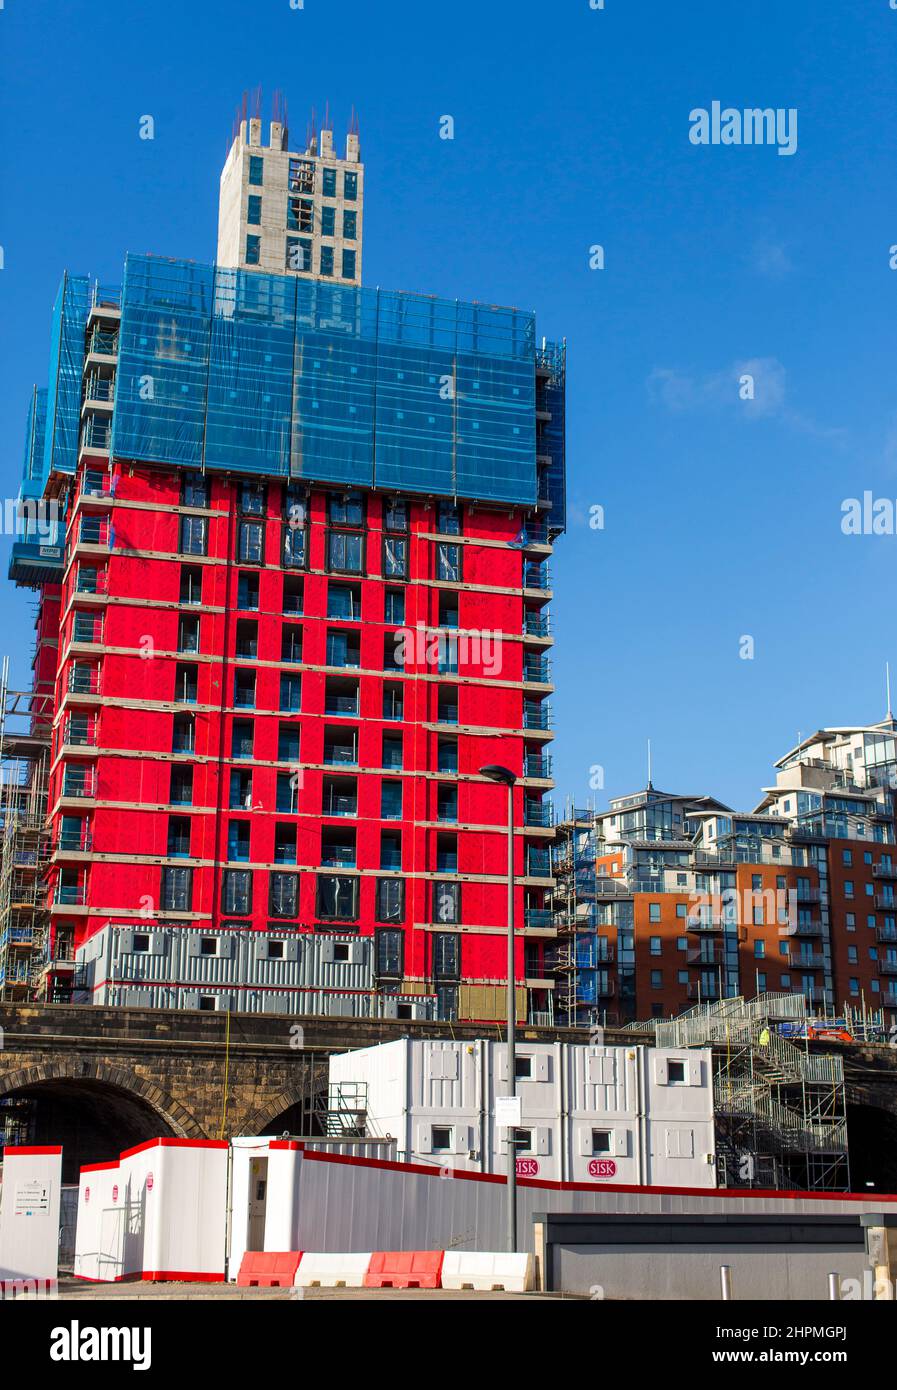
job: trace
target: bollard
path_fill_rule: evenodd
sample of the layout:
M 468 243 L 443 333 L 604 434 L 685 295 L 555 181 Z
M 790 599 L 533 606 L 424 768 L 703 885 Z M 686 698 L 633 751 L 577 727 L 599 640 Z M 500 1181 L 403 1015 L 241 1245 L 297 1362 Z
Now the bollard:
M 732 1301 L 731 1268 L 727 1265 L 720 1266 L 721 1289 L 721 1295 L 722 1301 Z
M 828 1276 L 829 1298 L 830 1301 L 840 1301 L 840 1275 L 835 1272 L 829 1272 Z

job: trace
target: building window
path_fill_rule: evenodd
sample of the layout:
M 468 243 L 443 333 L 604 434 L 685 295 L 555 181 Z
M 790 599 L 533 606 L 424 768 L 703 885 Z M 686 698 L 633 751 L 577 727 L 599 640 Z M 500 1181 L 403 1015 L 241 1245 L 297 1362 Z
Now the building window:
M 684 1061 L 680 1060 L 669 1060 L 667 1064 L 667 1076 L 668 1084 L 684 1084 L 686 1081 L 686 1065 Z
M 283 567 L 296 569 L 305 567 L 306 561 L 306 533 L 304 527 L 294 527 L 288 523 L 283 526 L 282 541 L 282 553 L 281 560 Z
M 357 230 L 357 211 L 346 209 L 343 215 L 343 239 L 352 241 L 356 240 Z
M 280 679 L 280 694 L 279 707 L 282 712 L 297 713 L 301 707 L 301 675 L 282 673 Z
M 338 527 L 358 528 L 364 525 L 365 519 L 365 510 L 363 494 L 357 492 L 337 493 L 329 493 L 328 500 L 328 519 L 331 526 Z
M 248 862 L 250 858 L 250 826 L 248 822 L 232 821 L 228 823 L 227 859 L 232 862 Z
M 318 874 L 317 887 L 317 915 L 320 920 L 355 921 L 358 915 L 358 880 L 354 877 Z
M 285 575 L 283 579 L 283 599 L 282 606 L 284 615 L 302 615 L 304 604 L 304 579 L 290 575 Z
M 333 276 L 334 270 L 334 248 L 331 246 L 324 246 L 322 245 L 320 249 L 319 274 L 323 277 L 329 277 Z
M 408 577 L 408 541 L 404 538 L 386 536 L 383 540 L 383 576 L 390 579 Z
M 253 744 L 254 730 L 253 721 L 240 719 L 233 722 L 231 755 L 233 759 L 251 759 L 253 755 Z
M 402 781 L 388 781 L 384 780 L 381 787 L 381 819 L 401 819 L 402 813 Z
M 297 827 L 295 823 L 275 824 L 274 862 L 280 864 L 295 864 L 297 860 Z
M 239 572 L 238 579 L 237 607 L 242 610 L 257 611 L 259 606 L 259 576 L 251 572 Z
M 400 870 L 402 866 L 401 845 L 401 831 L 381 831 L 380 858 L 380 868 Z
M 337 172 L 335 168 L 324 168 L 322 171 L 322 195 L 325 197 L 336 197 L 336 182 Z
M 357 197 L 357 186 L 358 176 L 356 172 L 345 171 L 344 176 L 344 200 L 349 201 L 355 201 Z
M 293 271 L 306 272 L 311 272 L 312 266 L 312 242 L 308 239 L 297 237 L 286 237 L 286 268 Z
M 333 237 L 335 234 L 335 220 L 336 210 L 333 205 L 323 205 L 321 211 L 321 235 L 325 237 Z
M 190 912 L 192 905 L 192 868 L 167 866 L 162 869 L 160 904 L 162 911 Z
M 393 683 L 384 683 L 383 700 L 383 719 L 389 721 L 401 721 L 403 717 L 403 690 L 401 684 Z
M 291 664 L 302 664 L 302 628 L 298 625 L 284 623 L 281 634 L 281 662 Z
M 245 916 L 251 912 L 252 904 L 252 871 L 228 869 L 223 872 L 221 909 L 224 913 Z
M 232 769 L 230 776 L 229 809 L 239 809 L 248 811 L 252 809 L 252 770 Z
M 193 790 L 193 769 L 189 766 L 172 765 L 171 771 L 169 800 L 172 805 L 191 805 Z
M 433 886 L 433 919 L 434 923 L 442 922 L 455 924 L 460 922 L 460 912 L 461 884 L 454 882 L 435 882 Z
M 256 659 L 258 652 L 258 621 L 251 619 L 238 619 L 236 626 L 235 643 L 235 656 L 244 659 Z
M 461 511 L 460 506 L 447 502 L 439 502 L 437 509 L 437 528 L 440 534 L 461 535 Z
M 234 674 L 234 708 L 254 708 L 256 697 L 256 673 L 253 669 L 237 668 Z
M 592 1152 L 593 1156 L 598 1156 L 612 1153 L 612 1132 L 608 1130 L 597 1130 L 593 1129 L 591 1132 L 592 1146 Z
M 239 524 L 237 558 L 239 563 L 262 565 L 264 558 L 264 522 L 241 520 Z
M 460 956 L 461 940 L 458 934 L 446 932 L 434 932 L 432 936 L 433 980 L 459 980 L 461 971 L 461 963 Z
M 662 970 L 652 970 L 650 973 L 650 984 L 652 989 L 661 989 L 663 984 Z
M 378 976 L 401 977 L 403 973 L 403 958 L 404 934 L 400 931 L 392 929 L 380 929 L 375 932 L 375 971 Z
M 208 507 L 208 479 L 200 472 L 188 471 L 183 474 L 181 482 L 181 506 L 203 508 Z
M 173 718 L 172 753 L 186 753 L 195 751 L 195 725 L 193 716 L 188 713 L 177 713 Z
M 295 724 L 280 723 L 278 733 L 278 740 L 277 761 L 298 764 L 300 748 L 300 727 Z
M 404 922 L 404 881 L 396 878 L 377 879 L 376 900 L 376 920 L 380 922 Z
M 659 956 L 662 954 L 661 937 L 652 936 L 650 939 L 650 954 L 653 956 Z
M 364 534 L 338 531 L 329 531 L 327 537 L 327 566 L 329 571 L 357 574 L 364 573 Z
M 205 555 L 207 546 L 207 517 L 183 516 L 180 519 L 180 553 L 192 555 Z
M 280 813 L 295 814 L 297 810 L 298 802 L 297 779 L 296 775 L 288 772 L 278 772 L 276 776 L 275 810 Z
M 405 624 L 405 598 L 404 589 L 386 588 L 385 593 L 384 618 L 385 623 L 392 625 L 401 626 Z
M 439 581 L 459 583 L 462 579 L 461 546 L 454 544 L 438 542 L 436 548 L 436 576 Z
M 262 199 L 260 195 L 249 194 L 248 198 L 247 207 L 247 224 L 251 226 L 260 226 L 262 218 Z
M 247 265 L 256 265 L 260 264 L 261 236 L 253 234 L 247 234 L 246 243 L 245 261 Z
M 327 595 L 327 616 L 334 619 L 345 620 L 359 620 L 361 615 L 361 586 L 357 584 L 351 584 L 329 581 Z
M 382 741 L 382 768 L 387 769 L 401 769 L 403 765 L 403 739 L 401 734 L 394 735 L 384 733 Z
M 342 279 L 354 280 L 356 276 L 356 251 L 353 249 L 344 248 L 342 252 Z
M 661 905 L 658 903 L 651 903 L 649 906 L 649 921 L 656 923 L 661 921 Z
M 202 566 L 181 566 L 180 578 L 179 602 L 182 604 L 197 605 L 201 604 Z
M 249 174 L 248 181 L 251 186 L 263 186 L 263 171 L 264 161 L 261 156 L 249 156 Z
M 181 615 L 178 624 L 178 648 L 179 652 L 198 653 L 200 649 L 200 620 L 197 616 L 189 615 Z
M 168 827 L 167 846 L 168 857 L 190 857 L 190 839 L 191 821 L 189 817 L 169 817 Z M 80 845 L 80 835 L 77 843 Z

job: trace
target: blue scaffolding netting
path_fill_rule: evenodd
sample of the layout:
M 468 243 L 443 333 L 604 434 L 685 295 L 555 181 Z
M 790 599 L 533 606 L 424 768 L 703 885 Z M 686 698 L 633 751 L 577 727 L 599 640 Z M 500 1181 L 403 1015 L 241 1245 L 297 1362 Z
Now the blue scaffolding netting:
M 125 265 L 112 440 L 113 454 L 121 458 L 532 505 L 537 501 L 534 316 L 530 312 L 130 254 Z M 563 458 L 553 458 L 546 483 L 553 502 L 551 525 L 563 524 Z M 563 417 L 563 367 L 553 388 L 556 408 Z M 563 448 L 562 417 L 554 446 Z
M 44 483 L 52 471 L 74 474 L 77 465 L 83 368 L 85 355 L 85 332 L 89 308 L 90 285 L 88 276 L 71 276 L 66 272 L 60 286 L 52 315 L 51 342 L 42 475 Z
M 47 416 L 48 389 L 35 386 L 29 404 L 26 423 L 25 446 L 21 491 L 23 495 L 41 497 L 43 490 L 43 470 Z

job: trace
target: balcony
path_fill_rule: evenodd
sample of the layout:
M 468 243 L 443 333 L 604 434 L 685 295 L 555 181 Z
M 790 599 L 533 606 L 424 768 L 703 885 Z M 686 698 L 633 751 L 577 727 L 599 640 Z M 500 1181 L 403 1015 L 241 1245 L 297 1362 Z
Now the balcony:
M 555 822 L 553 803 L 549 801 L 543 802 L 536 802 L 525 798 L 524 803 L 524 827 L 551 828 Z
M 799 954 L 786 959 L 792 971 L 811 971 L 822 970 L 825 966 L 825 958 L 822 952 L 812 952 L 814 953 Z M 781 964 L 785 963 L 784 957 Z
M 802 923 L 798 921 L 791 930 L 790 934 L 796 937 L 814 937 L 821 938 L 824 934 L 824 929 L 820 921 Z
M 722 932 L 725 924 L 723 916 L 716 914 L 709 914 L 705 916 L 697 915 L 689 915 L 686 920 L 687 930 L 698 932 Z
M 111 445 L 112 426 L 110 421 L 96 416 L 89 416 L 85 420 L 81 433 L 80 444 L 81 449 L 109 451 Z
M 97 721 L 92 717 L 76 717 L 70 716 L 64 721 L 63 732 L 63 744 L 82 747 L 96 747 Z
M 68 906 L 82 906 L 86 904 L 87 896 L 86 884 L 71 885 L 67 884 L 57 884 L 55 889 L 53 902 L 57 905 Z
M 524 777 L 551 779 L 552 760 L 550 755 L 526 754 L 524 762 Z
M 114 376 L 92 373 L 84 380 L 83 408 L 95 405 L 108 405 L 111 409 L 114 399 Z
M 527 611 L 524 615 L 524 625 L 523 630 L 525 635 L 535 637 L 547 637 L 550 633 L 550 616 L 548 612 L 538 613 Z
M 547 850 L 535 850 L 531 848 L 527 856 L 526 865 L 526 876 L 547 878 L 551 877 L 550 855 Z
M 713 968 L 724 964 L 724 952 L 721 943 L 713 942 L 714 950 L 708 951 L 701 947 L 691 947 L 686 950 L 686 959 L 688 964 L 701 967 Z
M 89 694 L 96 695 L 100 693 L 100 681 L 99 668 L 85 668 L 74 665 L 69 668 L 67 680 L 67 689 L 69 693 L 78 694 Z
M 63 780 L 62 797 L 85 799 L 95 797 L 95 779 L 92 772 L 74 773 L 68 770 Z
M 897 927 L 876 927 L 876 941 L 882 943 L 892 943 L 897 944 Z
M 873 878 L 897 880 L 897 866 L 893 865 L 878 864 L 873 867 L 872 872 Z
M 552 713 L 550 707 L 540 704 L 525 703 L 523 714 L 523 729 L 528 730 L 550 730 L 552 726 Z
M 888 976 L 897 976 L 897 959 L 885 959 L 878 962 L 879 973 Z
M 547 657 L 539 658 L 525 656 L 523 664 L 523 682 L 528 683 L 539 683 L 548 684 L 551 680 L 551 663 Z
M 523 588 L 544 591 L 550 590 L 551 582 L 550 568 L 546 562 L 539 564 L 525 562 L 523 568 Z
M 817 888 L 798 890 L 795 895 L 795 901 L 798 906 L 805 904 L 818 904 L 820 901 L 820 890 Z
M 543 908 L 531 908 L 527 907 L 524 911 L 524 920 L 526 928 L 536 928 L 540 929 L 551 928 L 553 924 L 553 913 L 551 909 Z
M 86 831 L 76 833 L 60 831 L 53 848 L 58 853 L 90 853 L 93 847 L 92 834 Z
M 709 985 L 703 982 L 695 981 L 687 983 L 687 997 L 691 1000 L 702 1002 L 719 1000 L 721 996 L 719 984 L 715 983 Z
M 78 572 L 75 587 L 75 592 L 80 595 L 105 595 L 108 591 L 108 577 L 105 570 L 97 570 L 90 567 L 81 567 Z
M 894 912 L 897 908 L 897 900 L 892 893 L 885 893 L 883 894 L 875 894 L 874 898 L 875 906 L 878 909 Z
M 86 351 L 88 356 L 97 356 L 110 359 L 114 359 L 117 355 L 119 343 L 119 334 L 117 330 L 112 330 L 95 327 L 88 338 Z
M 110 525 L 107 517 L 83 514 L 80 519 L 78 531 L 78 544 L 91 545 L 108 547 L 110 543 Z

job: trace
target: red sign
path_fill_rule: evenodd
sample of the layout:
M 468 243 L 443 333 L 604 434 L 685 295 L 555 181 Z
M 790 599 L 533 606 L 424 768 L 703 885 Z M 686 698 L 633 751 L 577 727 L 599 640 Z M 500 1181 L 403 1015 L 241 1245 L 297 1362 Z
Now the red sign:
M 154 1176 L 152 1172 L 149 1172 L 147 1176 L 146 1185 L 148 1190 L 152 1190 L 154 1183 Z
M 90 1189 L 88 1185 L 85 1189 L 85 1203 L 88 1203 L 90 1199 Z
M 112 1189 L 112 1199 L 113 1203 L 118 1202 L 119 1189 L 117 1185 L 114 1185 Z
M 525 1158 L 516 1159 L 516 1172 L 518 1177 L 537 1177 L 539 1170 L 538 1160 Z
M 589 1175 L 596 1178 L 613 1178 L 616 1174 L 616 1165 L 613 1160 L 605 1159 L 592 1159 L 588 1166 Z

